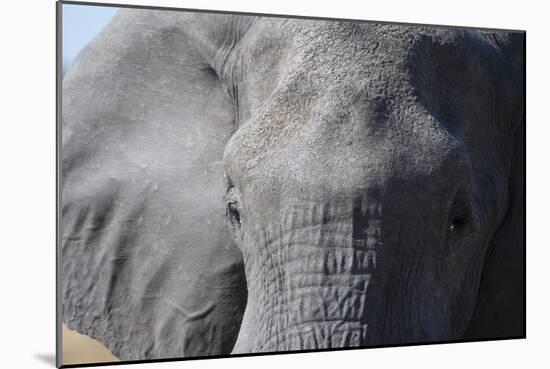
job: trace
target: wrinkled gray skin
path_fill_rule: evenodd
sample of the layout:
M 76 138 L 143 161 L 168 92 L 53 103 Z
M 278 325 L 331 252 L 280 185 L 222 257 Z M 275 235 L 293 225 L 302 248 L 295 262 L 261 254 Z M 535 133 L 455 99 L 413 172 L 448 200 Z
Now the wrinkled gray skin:
M 123 10 L 80 56 L 63 81 L 62 249 L 63 317 L 68 326 L 100 340 L 122 360 L 373 345 L 518 336 L 523 336 L 524 159 L 523 136 L 523 33 L 502 33 L 378 24 L 134 10 Z

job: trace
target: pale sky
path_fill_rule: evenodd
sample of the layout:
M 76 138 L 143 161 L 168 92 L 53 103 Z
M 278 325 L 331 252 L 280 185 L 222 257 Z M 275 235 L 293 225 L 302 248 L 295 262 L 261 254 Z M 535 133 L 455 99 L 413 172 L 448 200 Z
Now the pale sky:
M 63 70 L 65 71 L 70 65 L 83 47 L 88 44 L 108 23 L 119 8 L 98 6 L 63 4 L 62 25 L 62 34 Z

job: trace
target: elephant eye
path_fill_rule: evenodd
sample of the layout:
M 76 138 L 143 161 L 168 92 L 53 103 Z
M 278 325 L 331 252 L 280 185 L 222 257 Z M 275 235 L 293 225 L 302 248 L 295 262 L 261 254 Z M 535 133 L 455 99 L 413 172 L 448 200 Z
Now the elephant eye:
M 239 202 L 239 197 L 235 188 L 236 187 L 230 187 L 227 192 L 226 197 L 226 201 L 227 205 L 226 210 L 226 215 L 228 219 L 229 225 L 232 229 L 234 233 L 237 232 L 240 227 L 241 223 L 240 209 Z
M 235 223 L 240 225 L 240 216 L 237 205 L 236 203 L 228 203 L 227 211 L 229 219 L 232 223 Z
M 462 230 L 468 225 L 470 217 L 470 208 L 467 201 L 465 201 L 462 199 L 456 199 L 453 206 L 451 215 L 449 223 L 449 232 L 455 233 Z
M 466 225 L 467 221 L 466 217 L 464 216 L 455 216 L 457 217 L 453 218 L 449 227 L 449 230 L 452 232 L 458 231 L 458 230 Z

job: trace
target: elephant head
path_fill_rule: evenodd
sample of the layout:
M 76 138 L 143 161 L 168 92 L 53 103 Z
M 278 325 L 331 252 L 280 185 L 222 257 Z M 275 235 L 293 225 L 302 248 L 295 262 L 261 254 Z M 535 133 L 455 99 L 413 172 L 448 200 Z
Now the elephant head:
M 63 269 L 64 319 L 70 326 L 101 340 L 122 359 L 294 350 L 523 336 L 524 158 L 523 33 L 413 26 L 125 9 L 81 55 L 63 82 Z

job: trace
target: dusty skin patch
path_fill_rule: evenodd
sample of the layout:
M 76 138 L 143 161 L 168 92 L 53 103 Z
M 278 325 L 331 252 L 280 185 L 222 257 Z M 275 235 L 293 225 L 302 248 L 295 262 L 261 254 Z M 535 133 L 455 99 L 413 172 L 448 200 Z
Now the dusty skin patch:
M 62 332 L 63 336 L 63 365 L 74 364 L 78 364 L 104 362 L 120 361 L 117 357 L 113 356 L 111 352 L 106 348 L 100 342 L 85 335 L 80 334 L 67 328 L 64 323 Z

